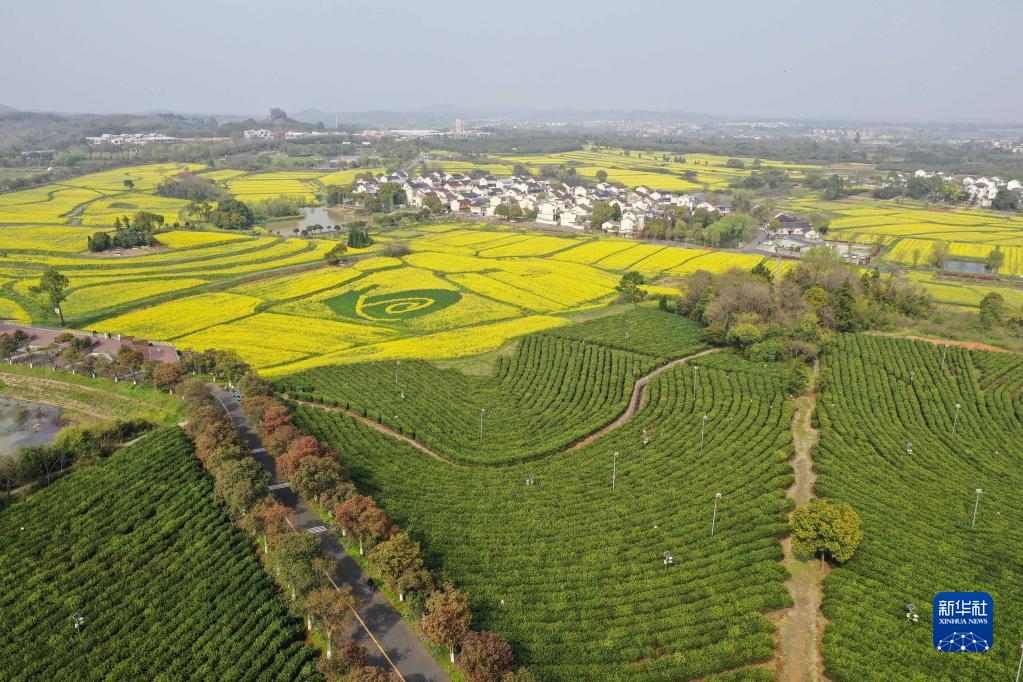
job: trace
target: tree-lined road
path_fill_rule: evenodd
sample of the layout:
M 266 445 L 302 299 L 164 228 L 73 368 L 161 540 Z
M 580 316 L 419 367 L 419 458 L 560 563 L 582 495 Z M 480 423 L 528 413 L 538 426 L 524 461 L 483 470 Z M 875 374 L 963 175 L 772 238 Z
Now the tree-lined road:
M 349 586 L 362 605 L 357 613 L 358 617 L 353 633 L 356 640 L 366 648 L 370 663 L 397 672 L 406 682 L 433 682 L 448 681 L 448 677 L 422 643 L 389 602 L 378 592 L 369 587 L 366 576 L 355 560 L 349 556 L 333 533 L 320 531 L 315 533 L 324 554 L 336 560 L 335 583 Z M 243 443 L 251 449 L 256 459 L 272 476 L 271 486 L 287 483 L 279 478 L 274 459 L 265 449 L 255 430 L 251 428 L 239 403 L 231 393 L 213 384 L 209 384 L 210 390 L 233 421 Z M 288 487 L 274 489 L 274 493 L 291 511 L 289 519 L 294 527 L 311 532 L 323 527 L 323 522 L 311 508 L 308 503 Z

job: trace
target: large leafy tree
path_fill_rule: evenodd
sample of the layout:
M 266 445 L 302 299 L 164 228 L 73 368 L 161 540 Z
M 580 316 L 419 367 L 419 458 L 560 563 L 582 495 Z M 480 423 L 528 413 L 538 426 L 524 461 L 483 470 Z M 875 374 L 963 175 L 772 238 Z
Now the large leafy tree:
M 384 511 L 378 507 L 373 499 L 367 496 L 355 495 L 338 505 L 335 511 L 335 519 L 346 531 L 350 531 L 358 538 L 360 547 L 360 554 L 364 554 L 364 542 L 390 537 L 394 529 L 394 525 Z
M 342 482 L 342 478 L 340 466 L 336 458 L 328 456 L 307 456 L 300 461 L 294 472 L 290 477 L 290 481 L 294 489 L 304 497 L 319 501 L 320 497 L 338 488 Z
M 806 505 L 797 508 L 792 514 L 792 547 L 795 552 L 807 556 L 820 555 L 822 564 L 827 556 L 838 562 L 845 562 L 852 558 L 863 536 L 860 515 L 847 503 L 834 504 L 822 499 L 813 499 Z
M 330 585 L 312 591 L 305 597 L 305 605 L 306 611 L 313 625 L 321 628 L 327 638 L 327 658 L 333 657 L 332 642 L 342 638 L 350 631 L 353 619 L 352 613 L 359 605 L 358 599 L 352 595 L 351 587 L 343 586 L 337 589 Z
M 427 599 L 426 612 L 420 621 L 420 627 L 428 639 L 435 644 L 447 647 L 450 651 L 451 662 L 455 661 L 455 649 L 467 632 L 471 621 L 468 597 L 459 591 L 450 583 L 446 583 L 443 589 L 434 593 Z
M 623 274 L 616 289 L 622 302 L 636 304 L 643 300 L 648 292 L 640 287 L 646 281 L 641 273 L 631 271 Z
M 404 601 L 406 591 L 423 589 L 429 585 L 430 577 L 424 565 L 419 544 L 406 533 L 398 533 L 394 537 L 379 544 L 370 551 L 369 559 L 389 587 L 399 592 L 399 601 Z
M 67 298 L 66 291 L 70 283 L 68 278 L 53 267 L 47 267 L 41 275 L 39 283 L 30 288 L 30 292 L 44 300 L 59 316 L 61 327 L 65 324 L 62 308 L 62 304 Z
M 479 632 L 469 632 L 463 637 L 459 657 L 459 667 L 470 682 L 498 682 L 507 674 L 511 672 L 514 660 L 510 645 L 494 632 L 483 631 Z
M 293 600 L 299 594 L 304 595 L 319 584 L 319 576 L 314 564 L 315 559 L 320 555 L 318 542 L 312 535 L 301 532 L 288 532 L 280 536 L 268 558 L 268 562 L 282 580 L 291 587 Z

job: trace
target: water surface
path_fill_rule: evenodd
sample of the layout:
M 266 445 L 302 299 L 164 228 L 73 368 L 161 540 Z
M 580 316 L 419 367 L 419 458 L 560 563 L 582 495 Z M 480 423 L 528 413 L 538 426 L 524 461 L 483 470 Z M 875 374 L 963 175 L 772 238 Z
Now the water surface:
M 25 446 L 47 444 L 51 442 L 57 433 L 66 423 L 61 417 L 59 408 L 47 405 L 0 397 L 0 456 L 13 455 Z

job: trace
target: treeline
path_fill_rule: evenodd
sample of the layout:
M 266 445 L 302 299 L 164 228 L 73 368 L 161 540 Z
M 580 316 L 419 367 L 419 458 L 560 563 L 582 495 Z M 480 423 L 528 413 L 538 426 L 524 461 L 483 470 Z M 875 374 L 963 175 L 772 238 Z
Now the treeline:
M 339 459 L 344 455 L 326 448 L 314 437 L 297 428 L 286 405 L 274 397 L 272 387 L 250 371 L 237 382 L 243 396 L 242 407 L 250 423 L 256 424 L 264 446 L 297 494 L 318 504 L 340 528 L 343 536 L 351 538 L 367 558 L 371 574 L 396 593 L 423 636 L 434 644 L 449 649 L 451 659 L 471 682 L 514 680 L 522 682 L 533 679 L 526 670 L 514 671 L 511 647 L 494 633 L 470 631 L 471 615 L 468 597 L 426 567 L 419 543 L 401 529 L 371 497 L 361 494 L 345 476 Z M 287 583 L 298 606 L 313 622 L 322 617 L 322 603 L 330 600 L 317 585 L 315 541 L 307 534 L 289 533 L 281 522 L 287 512 L 270 497 L 256 503 L 244 487 L 235 504 L 236 509 L 252 502 L 244 524 L 261 537 L 275 570 L 288 577 Z M 321 659 L 320 671 L 330 680 L 374 678 L 346 678 L 337 659 Z M 197 435 L 196 443 L 218 443 L 226 436 L 219 427 L 207 436 Z M 357 608 L 350 593 L 342 591 L 339 598 L 349 607 Z M 205 409 L 203 420 L 212 419 L 212 412 Z M 347 627 L 335 629 L 334 634 L 347 633 Z
M 389 677 L 384 670 L 368 665 L 366 651 L 353 640 L 348 640 L 335 654 L 334 647 L 349 635 L 352 624 L 352 611 L 360 606 L 348 587 L 335 588 L 330 579 L 330 560 L 322 556 L 315 538 L 292 527 L 287 520 L 288 510 L 267 492 L 271 477 L 240 441 L 234 424 L 218 405 L 206 386 L 199 379 L 190 379 L 180 387 L 189 413 L 186 431 L 194 443 L 196 453 L 214 482 L 214 495 L 237 525 L 262 541 L 263 551 L 260 557 L 269 575 L 275 579 L 291 604 L 292 612 L 305 620 L 308 629 L 319 628 L 327 642 L 327 650 L 317 666 L 328 682 L 387 681 Z
M 15 455 L 0 457 L 0 486 L 4 488 L 6 504 L 10 502 L 11 491 L 18 487 L 31 484 L 49 485 L 54 478 L 71 468 L 79 468 L 93 464 L 101 458 L 108 456 L 125 443 L 155 427 L 153 423 L 143 419 L 115 420 L 91 426 L 72 425 L 61 430 L 51 445 L 27 446 L 18 451 Z
M 708 340 L 716 344 L 731 346 L 756 362 L 789 362 L 793 370 L 785 388 L 797 395 L 805 382 L 805 363 L 811 363 L 819 357 L 821 346 L 836 333 L 894 328 L 905 320 L 920 320 L 929 318 L 935 309 L 930 294 L 913 282 L 894 274 L 883 275 L 877 270 L 861 273 L 857 267 L 847 263 L 829 247 L 818 247 L 808 251 L 797 264 L 780 275 L 765 259 L 750 271 L 736 269 L 720 274 L 700 270 L 688 275 L 682 287 L 684 294 L 672 301 L 665 297 L 660 298 L 660 308 L 682 314 L 702 323 Z
M 164 226 L 165 222 L 165 215 L 143 211 L 135 213 L 130 219 L 127 215 L 115 217 L 113 232 L 106 231 L 96 232 L 88 238 L 87 243 L 89 252 L 100 252 L 116 248 L 130 248 L 156 245 L 158 242 L 154 234 L 155 230 Z

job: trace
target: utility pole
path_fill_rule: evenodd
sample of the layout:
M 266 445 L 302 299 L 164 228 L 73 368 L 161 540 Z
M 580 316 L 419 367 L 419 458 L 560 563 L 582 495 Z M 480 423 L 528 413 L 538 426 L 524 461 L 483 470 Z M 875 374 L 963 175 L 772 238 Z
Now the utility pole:
M 718 504 L 718 500 L 721 498 L 722 494 L 721 492 L 717 492 L 714 497 L 714 502 L 712 520 L 711 536 L 713 536 L 715 532 L 716 524 L 716 513 Z
M 943 372 L 945 364 L 946 358 L 946 354 L 949 348 L 949 344 L 943 344 L 942 356 L 941 371 Z
M 958 416 L 961 406 L 958 402 L 955 405 L 956 410 L 955 414 L 953 427 L 952 432 L 952 437 L 954 438 L 957 426 Z
M 975 489 L 976 495 L 975 507 L 973 515 L 972 523 L 971 524 L 971 528 L 975 528 L 976 517 L 979 505 L 979 499 L 982 492 L 982 488 Z
M 484 424 L 483 420 L 484 418 L 485 408 L 480 408 L 480 438 L 482 441 L 484 434 Z
M 616 487 L 616 480 L 617 476 L 616 471 L 617 459 L 619 454 L 616 450 L 613 454 L 613 462 L 612 485 L 612 490 L 614 491 Z
M 706 423 L 708 419 L 708 415 L 705 414 L 702 419 L 701 428 L 701 446 L 700 451 L 702 455 L 704 449 L 705 437 L 705 429 Z

